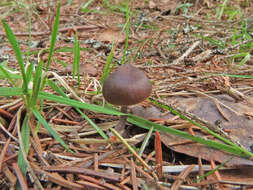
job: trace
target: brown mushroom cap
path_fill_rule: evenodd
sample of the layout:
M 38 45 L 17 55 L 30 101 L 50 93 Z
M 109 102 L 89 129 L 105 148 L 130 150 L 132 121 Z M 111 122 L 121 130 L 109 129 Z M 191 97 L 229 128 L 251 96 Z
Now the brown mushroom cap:
M 130 64 L 124 64 L 111 74 L 108 77 L 104 82 L 103 88 L 102 91 L 104 98 L 110 103 L 116 105 L 120 105 L 124 106 L 136 104 L 141 102 L 147 98 L 151 93 L 152 89 L 152 86 L 144 72 L 142 71 Z

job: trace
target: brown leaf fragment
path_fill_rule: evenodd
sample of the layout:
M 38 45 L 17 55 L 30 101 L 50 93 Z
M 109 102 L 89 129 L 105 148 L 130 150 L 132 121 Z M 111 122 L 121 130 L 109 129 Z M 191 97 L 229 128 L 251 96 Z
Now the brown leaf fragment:
M 93 188 L 94 190 L 94 188 L 97 189 L 105 190 L 107 189 L 101 186 L 87 181 L 79 180 L 78 179 L 77 183 L 83 185 L 85 187 Z
M 131 162 L 131 175 L 132 189 L 134 190 L 138 190 L 138 186 L 137 182 L 136 175 L 135 165 L 133 160 L 132 158 L 130 164 Z
M 121 43 L 125 41 L 125 34 L 119 30 L 112 28 L 114 29 L 111 28 L 107 29 L 106 29 L 100 33 L 96 36 L 95 35 L 95 39 L 96 39 L 103 42 L 108 42 L 113 43 L 111 42 L 117 43 Z
M 158 168 L 157 167 L 158 171 L 158 175 L 159 179 L 161 179 L 163 175 L 162 166 L 163 163 L 162 158 L 162 154 L 161 139 L 160 135 L 158 131 L 156 131 L 155 134 L 155 148 L 156 156 L 155 154 L 156 161 L 156 165 Z
M 49 167 L 42 167 L 47 171 L 59 172 L 66 173 L 70 173 L 83 174 L 90 175 L 103 178 L 114 181 L 120 181 L 120 175 L 115 173 L 110 173 L 104 172 L 100 170 L 101 171 L 96 171 L 89 169 L 77 167 L 66 167 L 64 168 L 55 166 L 51 166 Z
M 96 76 L 98 71 L 97 70 L 92 64 L 86 63 L 80 63 L 79 68 L 80 75 L 83 75 L 88 74 L 92 76 Z M 62 69 L 61 68 L 61 72 L 66 73 L 68 73 L 72 74 L 73 70 L 73 65 L 71 64 L 66 67 Z
M 26 180 L 23 175 L 17 163 L 14 163 L 12 164 L 14 171 L 15 172 L 19 182 L 20 186 L 22 190 L 28 190 L 28 188 Z
M 180 179 L 176 180 L 172 185 L 171 190 L 178 190 L 183 182 L 183 181 L 182 179 L 184 179 L 188 176 L 194 167 L 194 165 L 190 165 L 190 166 L 185 169 L 185 170 L 180 173 L 178 177 L 183 178 L 181 179 Z
M 13 117 L 13 115 L 7 111 L 3 110 L 5 109 L 0 108 L 0 115 L 1 115 L 10 119 L 14 118 Z
M 4 159 L 7 149 L 11 140 L 11 138 L 8 138 L 8 139 L 3 148 L 0 155 L 0 172 L 1 174 Z
M 172 0 L 150 0 L 149 3 L 149 8 L 152 9 L 156 8 L 162 11 L 162 12 L 166 11 L 170 11 L 174 13 L 176 8 L 178 5 L 179 4 L 178 1 Z
M 225 162 L 227 160 L 231 157 L 231 154 L 218 150 L 196 143 L 188 143 L 187 145 L 183 144 L 180 144 L 181 141 L 185 141 L 184 140 L 183 138 L 172 135 L 162 133 L 161 135 L 161 139 L 163 143 L 171 149 L 177 152 L 179 152 L 195 157 L 201 156 L 201 158 L 206 160 L 211 161 L 212 159 L 221 163 Z M 253 161 L 246 159 L 234 156 L 232 160 L 226 164 L 227 166 L 244 165 L 249 165 L 253 166 Z M 176 144 L 173 147 L 169 144 L 174 144 L 172 143 Z M 176 145 L 177 142 L 180 143 Z
M 118 188 L 118 187 L 111 184 L 107 183 L 103 180 L 99 180 L 89 176 L 83 175 L 78 175 L 81 179 L 97 184 L 109 189 L 114 190 L 120 190 L 120 188 Z
M 32 168 L 35 169 L 33 170 L 43 176 L 47 176 L 48 180 L 49 181 L 50 181 L 64 187 L 71 189 L 77 190 L 84 189 L 84 187 L 82 185 L 68 181 L 66 180 L 54 173 L 50 173 L 43 170 L 39 168 L 36 164 L 32 163 L 30 163 Z
M 11 187 L 14 187 L 17 181 L 17 178 L 16 177 L 7 166 L 4 166 L 3 168 L 3 172 L 6 177 L 7 177 L 11 184 Z

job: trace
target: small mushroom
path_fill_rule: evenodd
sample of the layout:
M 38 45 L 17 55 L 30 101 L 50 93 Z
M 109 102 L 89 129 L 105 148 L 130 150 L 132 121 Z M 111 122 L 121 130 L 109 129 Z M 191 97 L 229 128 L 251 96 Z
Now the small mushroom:
M 117 70 L 110 74 L 104 82 L 102 92 L 105 100 L 112 104 L 121 106 L 121 110 L 123 113 L 127 113 L 127 106 L 137 104 L 143 101 L 151 94 L 152 90 L 152 86 L 144 72 L 130 64 L 125 64 L 120 66 Z M 121 116 L 119 122 L 116 127 L 119 133 L 122 134 L 125 126 L 126 116 Z

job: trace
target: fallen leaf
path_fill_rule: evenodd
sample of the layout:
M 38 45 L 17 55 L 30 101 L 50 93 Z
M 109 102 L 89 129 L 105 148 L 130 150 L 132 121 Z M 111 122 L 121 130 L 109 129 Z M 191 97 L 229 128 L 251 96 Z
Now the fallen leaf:
M 111 42 L 117 43 L 121 43 L 125 41 L 125 34 L 122 32 L 118 30 L 114 29 L 107 29 L 103 31 L 97 35 L 95 37 L 96 40 L 104 42 L 108 42 L 113 43 Z
M 86 64 L 82 63 L 79 65 L 80 67 L 79 66 L 80 70 L 80 75 L 89 74 L 93 76 L 96 76 L 97 74 L 97 69 L 91 64 Z M 61 70 L 62 72 L 67 73 L 72 73 L 73 71 L 73 65 L 71 65 L 73 64 L 69 65 Z
M 251 137 L 253 133 L 253 120 L 249 120 L 244 114 L 253 112 L 251 107 L 246 104 L 242 102 L 235 102 L 232 98 L 227 95 L 217 95 L 212 97 L 216 98 L 220 102 L 231 108 L 230 110 L 221 106 L 222 111 L 228 116 L 229 121 L 225 120 L 218 109 L 215 103 L 212 99 L 204 97 L 190 98 L 174 98 L 177 106 L 184 110 L 186 110 L 192 114 L 214 125 L 215 125 L 216 121 L 220 121 L 222 123 L 220 125 L 224 131 L 229 131 L 229 136 L 239 143 L 249 151 L 251 151 L 252 144 Z M 221 163 L 225 161 L 231 157 L 231 154 L 226 153 L 197 143 L 191 143 L 187 140 L 176 136 L 165 133 L 161 133 L 161 139 L 163 143 L 171 149 L 177 152 L 183 153 L 195 157 L 201 156 L 200 157 L 206 160 L 212 160 L 217 161 Z M 233 156 L 233 159 L 227 164 L 228 166 L 239 165 L 249 165 L 253 166 L 253 161 Z M 204 134 L 194 131 L 197 136 L 204 136 Z M 232 112 L 233 109 L 236 113 Z M 235 114 L 240 113 L 239 115 Z

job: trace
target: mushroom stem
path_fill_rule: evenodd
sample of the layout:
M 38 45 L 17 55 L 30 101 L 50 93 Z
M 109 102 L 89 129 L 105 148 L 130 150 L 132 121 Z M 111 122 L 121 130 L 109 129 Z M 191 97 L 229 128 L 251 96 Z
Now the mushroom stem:
M 123 134 L 125 130 L 125 125 L 127 117 L 128 116 L 123 115 L 122 117 L 121 115 L 119 121 L 115 127 L 115 129 L 120 135 L 124 135 Z M 123 113 L 127 113 L 127 106 L 121 106 L 121 112 Z

